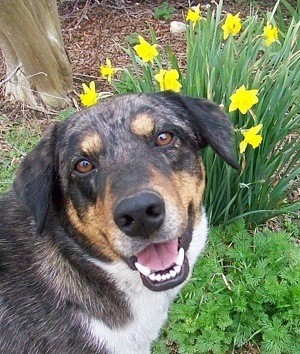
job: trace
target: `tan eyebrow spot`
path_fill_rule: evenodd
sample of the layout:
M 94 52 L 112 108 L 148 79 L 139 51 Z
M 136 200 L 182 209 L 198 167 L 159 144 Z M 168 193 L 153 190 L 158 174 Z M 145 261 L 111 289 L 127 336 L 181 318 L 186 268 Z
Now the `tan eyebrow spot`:
M 87 154 L 99 153 L 103 146 L 103 142 L 98 134 L 94 133 L 96 134 L 86 136 L 82 142 L 81 142 L 80 146 L 83 152 Z
M 133 133 L 139 136 L 149 137 L 153 132 L 154 128 L 154 122 L 152 117 L 146 114 L 138 114 L 133 120 L 131 123 L 131 128 Z

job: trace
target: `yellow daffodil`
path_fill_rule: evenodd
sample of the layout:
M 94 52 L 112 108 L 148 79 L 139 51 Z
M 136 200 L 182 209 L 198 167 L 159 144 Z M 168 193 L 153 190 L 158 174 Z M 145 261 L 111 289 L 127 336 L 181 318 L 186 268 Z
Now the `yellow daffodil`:
M 258 102 L 258 96 L 257 98 L 258 90 L 246 90 L 245 86 L 243 84 L 235 93 L 230 96 L 231 103 L 229 107 L 229 112 L 236 111 L 234 110 L 239 109 L 241 113 L 245 114 L 252 106 Z
M 173 69 L 166 71 L 168 70 L 161 69 L 159 73 L 155 75 L 155 79 L 159 82 L 161 91 L 167 90 L 171 90 L 175 92 L 180 92 L 180 90 L 182 86 L 178 80 L 179 80 L 179 74 L 177 70 Z
M 244 153 L 248 144 L 250 144 L 254 149 L 258 147 L 261 144 L 263 137 L 257 133 L 261 130 L 263 126 L 262 124 L 258 124 L 258 125 L 246 130 L 244 130 L 241 132 L 244 137 L 244 139 L 240 144 L 239 149 L 240 147 L 240 153 Z
M 80 94 L 80 96 L 81 102 L 83 106 L 89 107 L 96 104 L 99 96 L 97 92 L 96 93 L 95 82 L 93 81 L 91 81 L 88 87 L 84 82 L 82 85 L 84 92 L 85 93 Z
M 200 4 L 196 5 L 198 6 L 194 6 L 189 9 L 186 17 L 186 21 L 191 21 L 193 24 L 193 29 L 199 20 L 200 21 L 202 18 L 200 11 Z
M 278 30 L 276 26 L 272 26 L 271 24 L 267 23 L 267 24 L 264 28 L 263 34 L 265 38 L 265 42 L 267 46 L 269 46 L 278 39 Z
M 113 68 L 111 62 L 112 61 L 108 58 L 106 58 L 106 67 L 105 65 L 101 65 L 100 68 L 100 72 L 102 77 L 105 78 L 105 76 L 110 84 L 112 80 L 112 76 L 120 69 L 116 68 Z
M 233 15 L 229 13 L 230 14 L 227 14 L 224 25 L 221 28 L 223 29 L 224 33 L 223 37 L 225 41 L 231 33 L 234 36 L 236 36 L 240 31 L 242 27 L 241 19 L 239 17 L 239 13 L 234 16 Z
M 156 45 L 152 45 L 146 41 L 143 37 L 139 35 L 138 37 L 139 41 L 139 44 L 135 46 L 134 47 L 135 50 L 138 56 L 145 62 L 149 62 L 149 61 L 153 63 L 154 58 L 157 56 L 158 56 L 158 52 L 156 48 Z

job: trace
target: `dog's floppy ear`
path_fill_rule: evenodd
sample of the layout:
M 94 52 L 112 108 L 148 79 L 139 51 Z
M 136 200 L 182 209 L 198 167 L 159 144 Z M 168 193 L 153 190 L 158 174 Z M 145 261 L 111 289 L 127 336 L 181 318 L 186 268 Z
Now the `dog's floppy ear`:
M 240 168 L 236 158 L 233 153 L 232 139 L 233 131 L 230 121 L 226 114 L 215 104 L 205 99 L 187 97 L 170 91 L 167 91 L 160 93 L 169 100 L 185 109 L 184 119 L 188 122 L 195 132 L 199 147 L 200 148 L 210 145 L 214 151 L 230 165 L 236 169 Z
M 51 203 L 54 180 L 54 155 L 57 130 L 58 124 L 54 124 L 46 133 L 42 140 L 38 144 L 23 160 L 16 174 L 16 177 L 14 183 L 14 189 L 19 200 L 34 217 L 38 234 L 42 233 L 45 223 L 48 210 Z

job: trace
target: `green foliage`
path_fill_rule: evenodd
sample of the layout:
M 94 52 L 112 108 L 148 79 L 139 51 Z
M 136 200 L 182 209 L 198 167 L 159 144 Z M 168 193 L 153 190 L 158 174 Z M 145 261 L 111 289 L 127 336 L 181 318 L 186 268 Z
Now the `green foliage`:
M 285 0 L 281 0 L 280 3 L 285 10 L 287 11 L 290 16 L 294 18 L 296 22 L 300 20 L 300 0 L 295 1 L 297 2 L 296 6 L 293 6 L 290 2 L 290 1 Z
M 0 150 L 0 193 L 5 192 L 12 184 L 14 176 L 13 175 L 15 170 L 18 166 L 24 156 L 39 142 L 41 135 L 41 130 L 45 128 L 42 121 L 36 121 L 33 125 L 30 120 L 22 120 L 11 123 L 8 118 L 0 115 L 0 132 L 5 142 L 6 149 Z M 61 121 L 66 119 L 75 113 L 73 106 L 59 112 L 57 119 Z M 1 130 L 1 126 L 5 127 Z
M 59 112 L 58 119 L 58 120 L 62 120 L 62 121 L 67 119 L 75 113 L 75 109 L 73 107 L 69 107 Z
M 15 170 L 19 164 L 22 158 L 36 145 L 40 138 L 40 130 L 41 128 L 39 124 L 33 127 L 28 121 L 23 121 L 12 123 L 8 123 L 8 118 L 4 117 L 0 117 L 0 122 L 5 128 L 1 133 L 6 142 L 7 148 L 0 151 L 0 193 L 4 192 L 12 185 L 13 179 L 13 174 Z
M 119 80 L 113 83 L 113 85 L 115 89 L 117 92 L 128 93 L 132 93 L 136 92 L 136 84 L 135 82 L 130 75 L 127 75 L 126 71 L 122 73 Z
M 237 111 L 231 112 L 230 117 L 236 132 L 236 146 L 241 140 L 241 131 L 259 123 L 263 123 L 263 144 L 257 149 L 248 148 L 245 155 L 238 154 L 242 169 L 239 175 L 230 169 L 208 149 L 204 153 L 204 160 L 207 166 L 214 166 L 208 169 L 206 199 L 209 215 L 214 222 L 229 222 L 236 218 L 245 217 L 249 223 L 258 224 L 275 215 L 286 212 L 299 210 L 299 204 L 291 206 L 286 204 L 286 198 L 294 184 L 294 178 L 300 173 L 300 164 L 297 154 L 298 136 L 290 140 L 286 137 L 299 130 L 299 112 L 300 78 L 297 74 L 300 68 L 300 53 L 296 48 L 300 22 L 292 21 L 282 42 L 266 47 L 261 36 L 266 21 L 259 21 L 256 16 L 250 16 L 243 24 L 243 31 L 237 39 L 230 37 L 224 45 L 220 31 L 221 12 L 219 7 L 216 12 L 208 16 L 207 21 L 200 21 L 198 31 L 188 31 L 188 57 L 185 90 L 188 95 L 199 97 L 205 97 L 225 106 L 225 110 L 228 111 L 230 95 L 243 84 L 250 88 L 259 89 L 259 103 L 245 115 Z
M 224 228 L 220 227 L 212 229 L 210 236 L 209 244 L 204 256 L 200 258 L 196 266 L 191 280 L 185 288 L 171 310 L 168 323 L 160 341 L 154 352 L 159 353 L 168 353 L 163 349 L 163 343 L 178 347 L 178 353 L 219 353 L 234 352 L 245 345 L 250 343 L 258 345 L 264 354 L 273 354 L 278 353 L 294 354 L 299 353 L 300 343 L 300 250 L 293 237 L 285 232 L 274 233 L 268 230 L 256 232 L 252 235 L 247 232 L 243 221 L 240 220 Z
M 295 22 L 296 23 L 300 21 L 300 0 L 295 1 L 297 2 L 296 6 L 291 5 L 289 1 L 285 0 L 281 0 L 279 5 L 278 8 L 277 14 L 278 26 L 283 37 L 288 30 L 288 26 L 291 18 L 293 18 Z M 300 41 L 298 40 L 296 45 L 298 50 L 300 49 Z
M 154 9 L 154 18 L 159 19 L 165 20 L 165 21 L 169 20 L 176 11 L 177 10 L 166 2 L 164 2 L 158 6 Z
M 135 32 L 130 35 L 125 36 L 125 41 L 131 46 L 133 46 L 139 43 L 138 35 L 139 34 Z
M 0 152 L 0 194 L 6 191 L 12 183 L 13 179 L 12 175 L 14 170 L 14 168 L 12 164 L 11 163 L 12 158 L 8 157 L 9 158 L 4 158 L 4 153 Z
M 255 226 L 263 223 L 268 219 L 281 214 L 290 213 L 294 215 L 300 210 L 300 202 L 289 204 L 287 201 L 292 189 L 299 187 L 300 160 L 298 156 L 300 123 L 299 114 L 300 78 L 299 22 L 294 15 L 284 33 L 280 32 L 278 41 L 267 47 L 263 35 L 264 27 L 268 22 L 275 25 L 274 19 L 279 7 L 277 2 L 272 13 L 267 14 L 267 19 L 261 20 L 254 14 L 243 20 L 241 33 L 224 41 L 221 27 L 224 22 L 222 11 L 222 0 L 219 5 L 214 11 L 208 11 L 206 18 L 198 22 L 195 27 L 191 25 L 187 28 L 187 41 L 186 68 L 179 67 L 176 57 L 169 47 L 164 50 L 159 46 L 159 56 L 155 58 L 153 64 L 144 63 L 136 54 L 132 48 L 126 49 L 132 60 L 132 69 L 124 69 L 123 77 L 116 91 L 121 92 L 148 92 L 159 91 L 159 86 L 154 77 L 161 69 L 176 69 L 179 73 L 179 80 L 182 85 L 181 93 L 194 97 L 203 97 L 211 100 L 224 107 L 225 112 L 229 111 L 230 97 L 243 84 L 248 89 L 258 89 L 259 102 L 244 115 L 237 110 L 229 114 L 234 129 L 236 153 L 242 168 L 238 173 L 229 167 L 210 149 L 203 150 L 203 158 L 207 173 L 207 183 L 205 202 L 211 222 L 215 224 L 228 223 L 244 217 L 248 225 Z M 249 144 L 244 154 L 239 152 L 239 144 L 243 140 L 242 131 L 262 123 L 262 144 L 254 150 Z M 154 45 L 158 42 L 152 30 L 150 39 Z

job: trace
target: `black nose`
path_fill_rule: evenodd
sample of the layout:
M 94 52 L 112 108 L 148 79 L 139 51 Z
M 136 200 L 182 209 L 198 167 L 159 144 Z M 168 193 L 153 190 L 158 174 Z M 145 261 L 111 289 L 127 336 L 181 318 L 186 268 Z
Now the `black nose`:
M 114 220 L 121 231 L 132 237 L 150 237 L 152 233 L 158 230 L 163 223 L 165 212 L 164 202 L 161 196 L 151 192 L 145 192 L 138 195 L 121 200 L 116 206 L 114 212 Z

